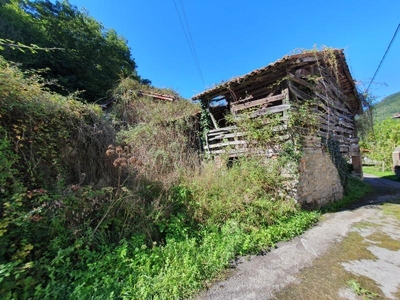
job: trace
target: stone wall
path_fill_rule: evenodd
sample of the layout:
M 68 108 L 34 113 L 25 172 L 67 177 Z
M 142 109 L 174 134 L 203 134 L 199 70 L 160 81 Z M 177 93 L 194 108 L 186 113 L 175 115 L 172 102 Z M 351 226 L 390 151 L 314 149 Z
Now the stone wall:
M 343 189 L 338 172 L 330 157 L 329 152 L 325 151 L 320 147 L 303 148 L 304 153 L 299 166 L 299 177 L 297 185 L 297 201 L 305 208 L 317 208 L 325 205 L 331 202 L 341 199 L 343 196 Z

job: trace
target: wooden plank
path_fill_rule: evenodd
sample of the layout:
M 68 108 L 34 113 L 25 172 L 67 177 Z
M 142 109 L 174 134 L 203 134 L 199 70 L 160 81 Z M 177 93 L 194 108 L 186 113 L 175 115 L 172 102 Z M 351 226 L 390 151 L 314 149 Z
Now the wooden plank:
M 282 102 L 282 104 L 290 104 L 289 92 L 289 88 L 285 88 L 282 92 L 282 95 L 286 96 L 285 97 Z M 283 117 L 286 118 L 290 117 L 289 116 L 288 111 L 284 111 L 283 113 Z
M 252 118 L 264 115 L 276 113 L 281 112 L 288 110 L 291 106 L 287 104 L 281 104 L 283 105 L 273 106 L 275 107 L 263 108 L 258 110 L 251 114 L 251 116 Z
M 296 97 L 306 101 L 306 100 L 310 100 L 314 97 L 313 96 L 306 93 L 297 88 L 290 80 L 289 82 L 289 88 L 290 90 Z
M 153 98 L 162 100 L 173 101 L 175 100 L 175 96 L 173 96 L 162 94 L 150 92 L 145 92 L 139 91 L 138 94 L 142 96 L 148 96 Z
M 330 89 L 335 96 L 339 99 L 343 100 L 343 104 L 351 111 L 352 111 L 352 108 L 345 93 L 337 84 L 336 80 L 335 80 L 330 76 L 326 76 L 326 74 L 324 75 L 325 79 L 331 79 L 329 82 L 325 81 L 325 82 L 329 84 Z
M 239 137 L 244 137 L 242 136 L 248 135 L 244 132 L 238 132 L 234 133 L 229 133 L 227 134 L 223 133 L 217 136 L 210 138 L 209 141 L 211 141 L 227 139 Z
M 328 108 L 326 105 L 326 104 L 325 100 L 322 100 L 318 102 L 318 107 L 322 108 L 326 114 L 330 113 L 332 116 L 332 114 L 338 118 L 342 118 L 348 121 L 349 122 L 353 122 L 353 119 L 347 115 L 342 113 L 341 113 L 337 110 L 332 107 L 329 110 Z
M 323 94 L 316 91 L 315 90 L 315 94 L 320 98 L 326 102 L 324 103 L 330 104 L 328 105 L 340 111 L 342 112 L 340 113 L 347 113 L 348 115 L 352 115 L 350 111 L 341 103 L 336 101 L 332 101 L 334 100 L 330 98 Z
M 236 127 L 238 126 L 232 126 L 228 127 L 224 127 L 216 129 L 209 130 L 209 133 L 208 134 L 214 133 L 225 132 L 232 131 L 238 128 Z
M 355 138 L 351 138 L 349 139 L 349 143 L 354 144 L 358 144 L 359 142 L 359 138 L 357 137 Z
M 256 100 L 251 101 L 244 103 L 232 103 L 231 106 L 231 110 L 235 112 L 245 109 L 270 103 L 285 99 L 285 94 L 281 94 L 277 95 L 263 98 Z
M 354 123 L 347 122 L 344 120 L 340 120 L 340 118 L 336 117 L 337 116 L 333 117 L 331 115 L 330 119 L 328 115 L 323 115 L 318 117 L 319 121 L 331 126 L 335 126 L 344 127 L 348 129 L 353 130 L 355 129 L 355 127 Z
M 248 143 L 249 142 L 245 141 L 241 140 L 243 141 L 231 141 L 225 142 L 214 144 L 209 144 L 208 146 L 210 149 L 224 147 L 230 146 L 243 145 L 247 145 Z
M 333 132 L 339 132 L 351 134 L 354 134 L 354 132 L 350 130 L 341 127 L 333 126 L 328 126 L 324 124 L 320 124 L 320 128 L 326 131 Z
M 218 124 L 215 118 L 211 112 L 209 108 L 207 108 L 207 111 L 211 119 L 213 124 L 216 129 L 220 129 L 219 128 Z
M 351 152 L 355 152 L 360 153 L 360 149 L 359 145 L 352 145 L 349 147 L 349 151 Z
M 310 83 L 302 79 L 296 77 L 296 76 L 289 72 L 288 75 L 288 76 L 290 80 L 295 82 L 308 88 L 313 89 L 314 89 L 314 88 L 313 84 Z
M 355 124 L 353 123 L 347 122 L 344 120 L 339 120 L 339 125 L 340 125 L 353 130 L 355 129 Z
M 275 150 L 271 148 L 241 148 L 237 149 L 225 149 L 213 150 L 210 154 L 216 155 L 225 154 L 232 155 L 236 155 L 240 154 L 244 155 L 249 154 L 256 154 L 269 156 L 276 155 L 279 153 L 279 149 Z

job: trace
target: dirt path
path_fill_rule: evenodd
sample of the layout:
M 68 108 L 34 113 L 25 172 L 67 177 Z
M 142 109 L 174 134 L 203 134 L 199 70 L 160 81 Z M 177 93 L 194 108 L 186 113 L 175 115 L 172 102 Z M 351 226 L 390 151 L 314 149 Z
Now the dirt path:
M 240 258 L 239 263 L 227 279 L 216 283 L 208 290 L 199 295 L 197 299 L 376 299 L 400 299 L 400 183 L 395 182 L 366 175 L 364 180 L 373 186 L 374 192 L 359 203 L 343 211 L 326 215 L 322 219 L 317 225 L 302 235 L 288 242 L 278 244 L 277 248 L 263 256 L 252 256 Z

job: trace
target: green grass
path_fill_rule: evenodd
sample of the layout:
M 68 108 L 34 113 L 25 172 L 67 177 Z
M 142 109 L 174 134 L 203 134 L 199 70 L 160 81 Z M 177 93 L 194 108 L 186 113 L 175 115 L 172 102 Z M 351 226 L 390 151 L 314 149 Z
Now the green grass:
M 232 260 L 238 255 L 257 253 L 262 249 L 268 249 L 281 240 L 287 240 L 302 233 L 318 220 L 319 214 L 315 212 L 308 212 L 300 211 L 290 218 L 281 220 L 277 224 L 252 230 L 245 228 L 238 222 L 232 219 L 220 227 L 210 227 L 200 230 L 196 236 L 183 236 L 167 239 L 165 243 L 159 245 L 155 243 L 149 247 L 140 236 L 135 236 L 131 239 L 122 241 L 118 247 L 104 247 L 102 251 L 91 251 L 87 249 L 80 249 L 80 245 L 76 244 L 66 249 L 60 249 L 57 256 L 47 268 L 52 279 L 45 285 L 36 286 L 35 299 L 50 297 L 57 299 L 64 299 L 65 295 L 74 299 L 182 299 L 191 297 L 198 291 L 205 288 L 214 278 L 230 265 Z M 70 258 L 76 255 L 80 256 L 80 262 L 71 264 Z
M 391 171 L 382 171 L 379 167 L 371 166 L 363 166 L 363 173 L 370 174 L 377 176 L 381 178 L 387 179 L 395 181 L 400 181 L 400 179 Z
M 361 198 L 372 190 L 370 186 L 361 180 L 354 177 L 350 177 L 346 186 L 344 196 L 341 200 L 334 202 L 322 208 L 321 211 L 322 213 L 333 212 L 337 211 L 361 199 Z

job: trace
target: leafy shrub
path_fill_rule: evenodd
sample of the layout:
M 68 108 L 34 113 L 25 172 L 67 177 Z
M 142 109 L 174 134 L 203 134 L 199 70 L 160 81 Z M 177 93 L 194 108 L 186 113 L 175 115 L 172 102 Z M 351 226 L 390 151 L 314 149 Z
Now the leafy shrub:
M 400 136 L 400 122 L 395 119 L 387 119 L 374 124 L 373 128 L 367 133 L 365 138 L 362 140 L 361 145 L 365 148 L 369 150 L 368 157 L 376 161 L 384 162 L 386 170 L 392 170 L 393 165 L 392 158 L 392 152 L 394 151 L 395 147 L 399 146 Z
M 79 237 L 85 225 L 98 220 L 102 204 L 107 204 L 107 199 L 94 195 L 75 194 L 74 190 L 80 189 L 82 184 L 88 183 L 97 184 L 101 181 L 113 181 L 114 168 L 106 160 L 104 155 L 97 155 L 105 152 L 106 146 L 114 140 L 114 130 L 102 118 L 102 112 L 98 107 L 81 103 L 72 96 L 64 97 L 47 91 L 44 87 L 45 83 L 37 73 L 24 73 L 0 57 L 0 76 L 1 80 L 0 93 L 0 142 L 1 153 L 0 181 L 1 185 L 0 196 L 0 269 L 1 293 L 13 298 L 18 298 L 16 291 L 28 293 L 40 279 L 46 278 L 40 267 L 39 261 L 54 254 L 48 247 L 54 240 L 64 236 L 64 245 L 68 245 Z
M 98 153 L 104 153 L 107 145 L 112 143 L 115 135 L 112 127 L 102 120 L 100 107 L 83 104 L 72 96 L 65 97 L 49 92 L 44 89 L 45 82 L 36 74 L 23 73 L 0 57 L 0 77 L 2 82 L 0 90 L 0 125 L 5 129 L 19 160 L 15 165 L 23 178 L 24 183 L 29 187 L 36 188 L 54 186 L 55 178 L 61 178 L 73 183 L 96 183 L 100 179 L 109 180 L 112 170 L 104 161 L 104 156 L 98 156 Z

